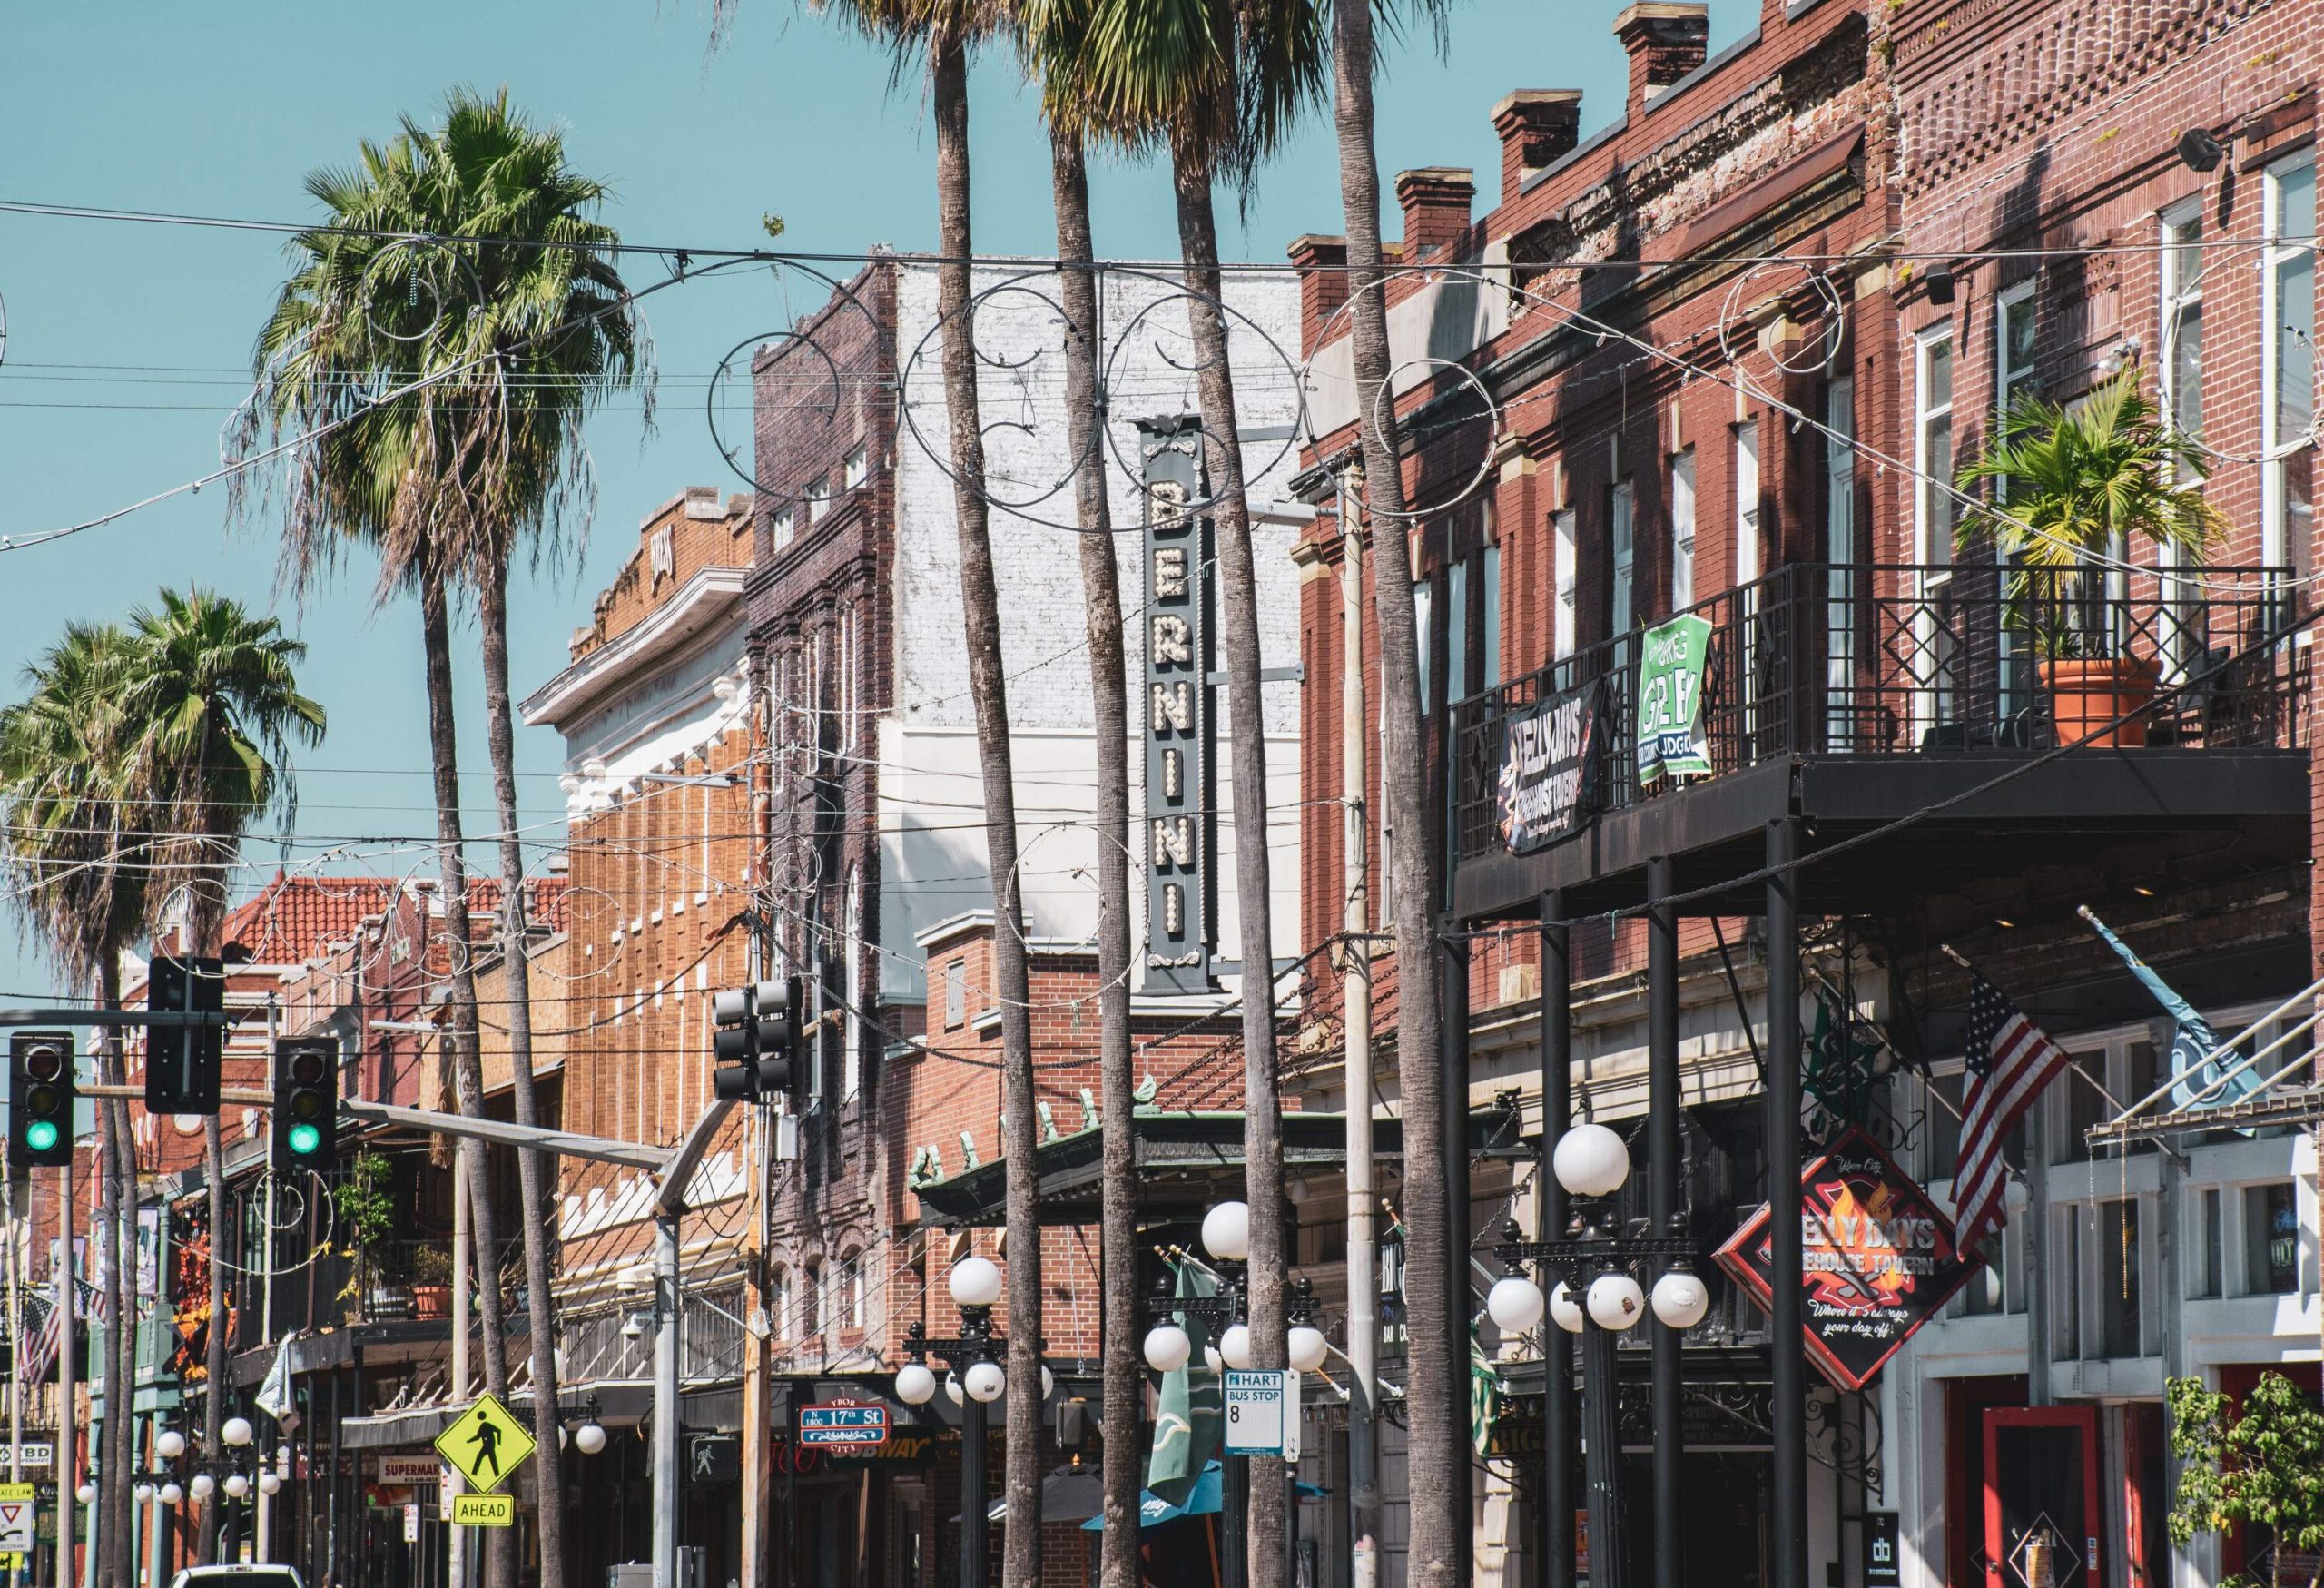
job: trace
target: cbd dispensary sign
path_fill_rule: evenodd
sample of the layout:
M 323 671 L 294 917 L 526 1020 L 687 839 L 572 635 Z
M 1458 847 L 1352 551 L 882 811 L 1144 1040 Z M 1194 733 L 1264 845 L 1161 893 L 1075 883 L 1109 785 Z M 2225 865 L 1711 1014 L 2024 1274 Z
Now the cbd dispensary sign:
M 1512 853 L 1527 853 L 1575 835 L 1587 819 L 1592 804 L 1591 776 L 1599 720 L 1599 687 L 1594 685 L 1545 697 L 1505 722 L 1497 789 L 1498 831 L 1506 848 Z
M 1703 677 L 1712 625 L 1701 616 L 1682 616 L 1643 632 L 1636 717 L 1638 774 L 1642 786 L 1662 775 L 1676 777 L 1708 774 L 1712 771 L 1703 718 Z
M 1784 1214 L 1799 1218 L 1803 1248 L 1803 1331 L 1807 1350 L 1830 1381 L 1847 1392 L 1862 1389 L 1915 1331 L 1947 1302 L 1976 1269 L 1980 1261 L 1959 1253 L 1951 1220 L 1863 1129 L 1852 1128 L 1803 1171 L 1797 1203 Z M 1764 1307 L 1772 1307 L 1771 1208 L 1763 1205 L 1717 1253 L 1718 1264 Z

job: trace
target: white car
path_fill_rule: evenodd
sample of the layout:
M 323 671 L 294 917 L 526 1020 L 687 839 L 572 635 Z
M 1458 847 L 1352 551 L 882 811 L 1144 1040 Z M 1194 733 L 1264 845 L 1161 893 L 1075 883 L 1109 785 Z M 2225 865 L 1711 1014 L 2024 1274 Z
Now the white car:
M 297 1571 L 289 1565 L 267 1563 L 231 1563 L 192 1567 L 181 1570 L 172 1578 L 171 1588 L 304 1588 Z

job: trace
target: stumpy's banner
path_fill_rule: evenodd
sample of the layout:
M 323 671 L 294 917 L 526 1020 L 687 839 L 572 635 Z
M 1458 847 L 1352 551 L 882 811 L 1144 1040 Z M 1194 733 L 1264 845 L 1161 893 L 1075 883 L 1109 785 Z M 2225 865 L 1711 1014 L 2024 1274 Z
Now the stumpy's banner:
M 1797 1205 L 1804 1250 L 1803 1330 L 1807 1352 L 1828 1379 L 1845 1391 L 1863 1388 L 1918 1327 L 1948 1301 L 1981 1264 L 1956 1250 L 1952 1223 L 1923 1189 L 1863 1130 L 1852 1128 L 1803 1171 Z M 1717 1262 L 1764 1307 L 1771 1308 L 1771 1208 L 1763 1205 L 1717 1253 Z
M 1548 696 L 1506 719 L 1497 790 L 1499 832 L 1507 850 L 1517 854 L 1537 850 L 1579 833 L 1590 810 L 1590 783 L 1598 719 L 1599 687 L 1596 684 Z

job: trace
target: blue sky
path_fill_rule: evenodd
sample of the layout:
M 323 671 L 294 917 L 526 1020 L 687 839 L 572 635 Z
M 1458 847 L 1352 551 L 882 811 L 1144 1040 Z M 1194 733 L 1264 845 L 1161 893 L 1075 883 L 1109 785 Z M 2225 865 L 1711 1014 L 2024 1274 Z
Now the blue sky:
M 918 81 L 891 93 L 885 59 L 830 23 L 782 0 L 741 0 L 731 35 L 710 51 L 708 0 L 410 0 L 388 9 L 244 1 L 206 7 L 141 0 L 105 7 L 34 6 L 14 16 L 0 87 L 0 199 L 293 221 L 310 218 L 302 176 L 393 132 L 399 113 L 427 113 L 449 84 L 507 85 L 520 107 L 566 127 L 572 160 L 616 186 L 608 217 L 629 241 L 757 247 L 763 211 L 785 217 L 784 248 L 848 254 L 875 242 L 933 246 L 932 143 Z M 258 233 L 0 214 L 0 289 L 8 327 L 0 376 L 0 534 L 27 534 L 110 510 L 212 469 L 253 335 L 282 273 L 281 239 Z M 331 837 L 366 842 L 341 868 L 397 875 L 426 864 L 419 847 L 432 830 L 416 615 L 406 602 L 372 609 L 370 568 L 356 564 L 283 619 L 311 646 L 305 677 L 333 718 L 329 742 L 300 765 L 300 863 Z M 600 506 L 587 547 L 518 592 L 511 636 L 517 688 L 527 691 L 562 664 L 566 636 L 631 547 L 638 518 L 687 483 L 735 488 L 703 422 L 703 383 L 730 346 L 783 324 L 788 305 L 766 273 L 743 272 L 656 294 L 648 309 L 664 380 L 662 421 L 649 438 L 634 403 L 615 403 L 591 423 Z M 1618 113 L 1627 67 L 1610 29 L 1615 0 L 1454 0 L 1444 54 L 1420 37 L 1393 47 L 1379 96 L 1381 166 L 1472 165 L 1490 202 L 1499 169 L 1488 107 L 1512 88 L 1581 87 L 1586 133 Z M 114 618 L 163 585 L 202 581 L 270 610 L 277 604 L 271 526 L 228 524 L 222 490 L 212 488 L 48 547 L 0 555 L 0 700 L 15 696 L 19 669 L 72 618 Z M 1047 151 L 1030 100 L 1004 60 L 981 65 L 972 84 L 975 220 L 980 252 L 1051 252 Z M 1264 176 L 1244 221 L 1222 204 L 1227 252 L 1277 261 L 1292 236 L 1342 231 L 1329 116 L 1320 113 Z M 1152 168 L 1102 164 L 1092 174 L 1099 252 L 1155 260 L 1176 254 L 1167 175 Z M 459 680 L 471 833 L 492 825 L 474 666 Z M 528 819 L 557 818 L 558 739 L 519 729 Z M 50 978 L 10 922 L 0 934 L 0 993 L 42 991 Z M 1716 0 L 1710 44 L 1720 48 L 1753 22 L 1758 0 Z M 271 865 L 279 850 L 261 840 L 250 855 Z

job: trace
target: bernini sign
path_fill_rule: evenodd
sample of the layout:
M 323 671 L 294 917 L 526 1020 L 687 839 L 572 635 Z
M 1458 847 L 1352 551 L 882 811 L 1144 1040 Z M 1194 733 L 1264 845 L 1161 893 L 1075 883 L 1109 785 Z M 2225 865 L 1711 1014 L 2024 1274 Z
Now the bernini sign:
M 1213 991 L 1215 812 L 1214 805 L 1210 519 L 1198 511 L 1206 499 L 1199 420 L 1192 416 L 1139 422 L 1145 496 L 1144 567 L 1147 929 L 1141 990 L 1149 993 L 1193 993 Z

